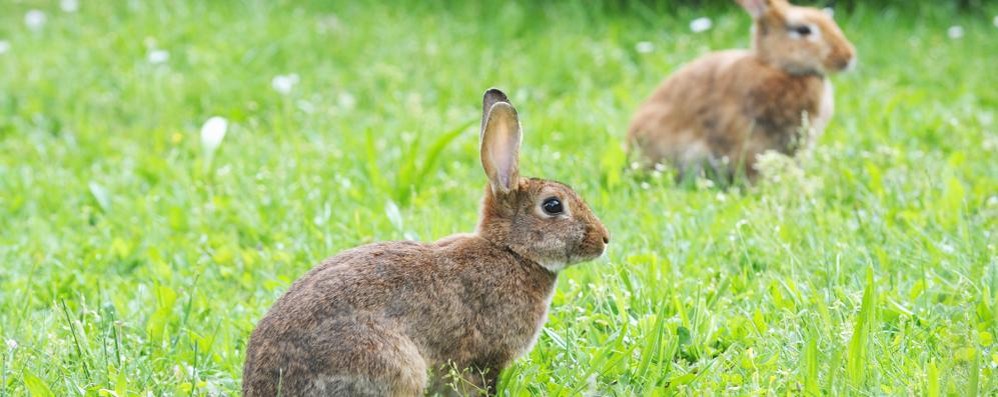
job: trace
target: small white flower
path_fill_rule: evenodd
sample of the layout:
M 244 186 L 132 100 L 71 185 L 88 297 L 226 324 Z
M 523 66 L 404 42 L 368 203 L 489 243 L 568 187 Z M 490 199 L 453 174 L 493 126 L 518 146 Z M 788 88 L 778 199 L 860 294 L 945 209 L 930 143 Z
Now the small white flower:
M 705 178 L 701 176 L 696 178 L 695 185 L 698 190 L 703 190 L 712 188 L 716 185 L 713 180 Z
M 998 136 L 994 135 L 989 135 L 984 138 L 982 145 L 981 143 L 982 148 L 986 151 L 998 151 Z
M 286 75 L 278 75 L 273 78 L 271 82 L 272 88 L 278 92 L 285 95 L 289 94 L 297 83 L 299 82 L 299 76 L 294 73 Z
M 354 96 L 348 92 L 341 92 L 338 96 L 338 102 L 339 106 L 343 108 L 348 110 L 353 109 L 356 104 L 356 100 Z
M 315 110 L 315 106 L 312 102 L 305 100 L 300 100 L 296 102 L 297 107 L 305 113 L 310 114 L 314 113 L 316 109 Z
M 17 348 L 18 347 L 18 343 L 15 340 L 11 339 L 7 339 L 6 342 L 7 347 L 8 345 L 9 350 L 13 350 Z
M 993 25 L 996 27 L 998 27 L 998 15 L 996 15 L 993 19 Z
M 79 0 L 60 0 L 60 7 L 64 12 L 71 13 L 78 11 L 79 7 Z
M 697 33 L 703 32 L 709 30 L 712 26 L 712 22 L 710 18 L 704 17 L 699 18 L 695 19 L 690 22 L 689 27 L 692 32 Z
M 201 139 L 203 147 L 210 153 L 215 151 L 220 145 L 226 134 L 227 128 L 227 119 L 217 116 L 215 116 L 208 119 L 201 128 Z
M 963 37 L 964 35 L 964 29 L 960 26 L 951 26 L 947 31 L 948 36 L 952 39 L 959 39 Z
M 149 50 L 147 57 L 148 62 L 152 64 L 161 64 L 167 62 L 169 59 L 170 55 L 168 51 L 159 49 Z
M 641 41 L 641 42 L 636 43 L 635 48 L 638 53 L 649 53 L 653 51 L 654 50 L 654 46 L 651 42 L 647 41 Z
M 4 40 L 0 40 L 0 54 L 4 54 L 4 53 L 8 52 L 11 47 L 10 43 L 9 42 Z
M 940 243 L 940 248 L 943 252 L 949 254 L 953 254 L 956 250 L 954 246 L 953 248 L 953 245 L 946 243 L 942 243 L 941 245 Z
M 647 182 L 641 182 L 640 185 L 641 188 L 645 190 L 647 190 L 651 188 L 651 185 Z
M 27 12 L 24 17 L 24 21 L 28 28 L 32 30 L 38 30 L 42 28 L 46 22 L 47 18 L 45 13 L 42 10 L 32 9 Z

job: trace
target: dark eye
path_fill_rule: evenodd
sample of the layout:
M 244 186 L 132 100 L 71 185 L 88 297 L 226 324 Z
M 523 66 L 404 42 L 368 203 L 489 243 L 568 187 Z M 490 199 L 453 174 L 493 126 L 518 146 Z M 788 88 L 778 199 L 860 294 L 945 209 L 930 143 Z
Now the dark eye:
M 806 25 L 802 25 L 798 26 L 792 26 L 790 29 L 801 36 L 805 36 L 809 35 L 813 32 L 812 31 L 810 27 Z
M 549 215 L 557 215 L 563 213 L 564 210 L 561 202 L 558 198 L 552 197 L 544 200 L 542 204 L 542 208 L 545 213 Z

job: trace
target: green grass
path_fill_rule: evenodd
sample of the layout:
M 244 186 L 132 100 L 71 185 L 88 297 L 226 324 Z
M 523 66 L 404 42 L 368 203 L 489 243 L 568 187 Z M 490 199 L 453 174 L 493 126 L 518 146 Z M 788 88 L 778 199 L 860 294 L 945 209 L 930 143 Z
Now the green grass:
M 602 11 L 575 4 L 397 5 L 279 1 L 82 1 L 79 13 L 63 13 L 53 1 L 0 1 L 0 38 L 11 45 L 0 59 L 0 337 L 0 395 L 237 395 L 246 338 L 270 304 L 312 264 L 343 249 L 373 241 L 412 238 L 430 240 L 473 229 L 484 178 L 477 157 L 480 94 L 491 85 L 508 90 L 525 125 L 522 173 L 569 182 L 587 199 L 614 235 L 607 258 L 568 269 L 560 279 L 550 318 L 536 348 L 503 374 L 502 389 L 509 395 L 803 395 L 993 395 L 998 392 L 998 75 L 998 29 L 991 24 L 998 7 L 964 15 L 930 3 L 882 12 L 863 7 L 837 17 L 861 54 L 859 71 L 836 77 L 837 115 L 801 171 L 775 160 L 768 179 L 752 190 L 672 187 L 667 176 L 629 173 L 621 144 L 631 111 L 669 71 L 710 49 L 746 46 L 748 21 L 735 6 L 709 10 L 606 7 Z M 202 146 L 199 129 L 210 116 L 226 117 L 230 129 L 216 152 Z M 30 7 L 45 10 L 49 20 L 38 32 L 25 28 L 24 14 Z M 289 95 L 271 88 L 272 77 L 292 73 L 301 78 Z M 712 31 L 690 34 L 686 24 L 704 13 L 714 18 Z M 168 62 L 152 65 L 147 56 L 155 48 L 169 51 Z M 965 27 L 960 41 L 946 37 L 951 24 Z M 635 51 L 641 40 L 655 44 L 651 54 Z

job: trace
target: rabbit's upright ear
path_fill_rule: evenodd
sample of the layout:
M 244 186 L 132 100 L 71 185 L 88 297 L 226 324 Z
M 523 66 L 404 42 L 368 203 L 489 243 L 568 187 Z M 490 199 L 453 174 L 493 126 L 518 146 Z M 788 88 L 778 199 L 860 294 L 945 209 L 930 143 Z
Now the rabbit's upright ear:
M 509 102 L 505 94 L 496 89 L 490 89 L 484 94 L 483 103 L 483 117 L 481 135 L 481 159 L 484 170 L 489 179 L 493 192 L 500 193 L 507 193 L 515 189 L 519 184 L 518 161 L 522 134 L 516 110 Z
M 481 123 L 481 133 L 484 134 L 487 119 L 492 106 L 498 102 L 503 102 L 510 103 L 510 102 L 506 94 L 500 90 L 495 88 L 490 88 L 483 94 L 483 111 Z
M 754 19 L 758 19 L 774 8 L 787 4 L 786 0 L 736 0 Z

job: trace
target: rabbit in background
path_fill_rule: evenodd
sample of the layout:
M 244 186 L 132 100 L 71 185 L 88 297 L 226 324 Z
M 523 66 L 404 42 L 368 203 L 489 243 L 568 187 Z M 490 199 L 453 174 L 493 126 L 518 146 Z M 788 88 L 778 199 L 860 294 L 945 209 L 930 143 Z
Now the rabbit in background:
M 705 174 L 729 183 L 741 174 L 753 181 L 758 174 L 754 166 L 758 155 L 771 150 L 792 156 L 820 136 L 830 119 L 834 110 L 833 87 L 827 75 L 852 69 L 856 61 L 855 50 L 830 15 L 818 9 L 791 5 L 785 0 L 736 0 L 754 18 L 751 50 L 728 50 L 708 54 L 682 67 L 663 82 L 639 108 L 633 116 L 627 135 L 628 147 L 645 165 L 669 164 L 677 168 L 679 180 Z
M 504 93 L 493 88 L 484 94 L 480 156 L 488 180 L 476 233 L 451 236 L 430 244 L 409 241 L 377 243 L 348 250 L 320 263 L 292 285 L 260 321 L 248 343 L 243 376 L 244 396 L 420 396 L 429 391 L 452 395 L 495 394 L 500 371 L 532 348 L 544 323 L 558 273 L 567 266 L 600 257 L 609 241 L 608 231 L 580 197 L 568 186 L 554 181 L 520 177 L 518 167 L 521 130 L 517 113 Z M 459 370 L 456 389 L 446 377 L 449 369 Z

